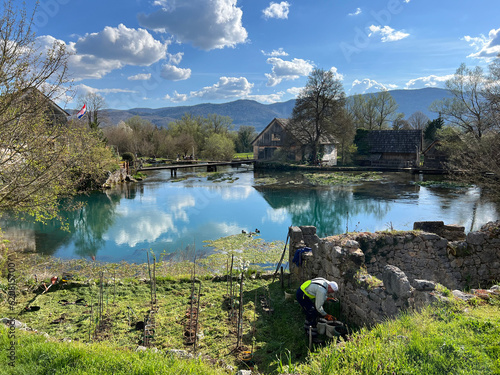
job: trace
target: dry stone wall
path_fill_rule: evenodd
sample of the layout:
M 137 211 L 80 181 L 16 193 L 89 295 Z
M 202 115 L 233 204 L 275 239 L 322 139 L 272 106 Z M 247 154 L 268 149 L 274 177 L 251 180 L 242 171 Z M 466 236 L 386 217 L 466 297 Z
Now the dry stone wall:
M 440 222 L 415 222 L 414 231 L 396 232 L 356 233 L 320 238 L 316 235 L 316 228 L 311 226 L 289 227 L 290 242 L 289 257 L 290 270 L 293 278 L 299 282 L 316 277 L 322 277 L 336 281 L 339 285 L 339 293 L 343 318 L 358 325 L 372 325 L 409 308 L 420 308 L 440 298 L 435 291 L 437 282 L 450 289 L 478 288 L 487 286 L 500 279 L 500 221 L 485 224 L 479 231 L 465 235 L 463 227 L 447 226 Z M 301 257 L 297 257 L 297 250 L 309 247 L 311 251 L 299 251 Z

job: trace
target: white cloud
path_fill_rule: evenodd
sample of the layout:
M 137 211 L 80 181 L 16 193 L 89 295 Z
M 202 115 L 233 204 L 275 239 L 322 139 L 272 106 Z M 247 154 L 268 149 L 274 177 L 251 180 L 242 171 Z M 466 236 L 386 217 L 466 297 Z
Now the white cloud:
M 344 75 L 338 72 L 338 69 L 335 67 L 330 68 L 330 70 L 333 73 L 334 79 L 339 79 L 337 80 L 343 81 L 344 79 Z
M 191 75 L 191 69 L 189 69 L 179 68 L 173 65 L 167 64 L 166 64 L 162 66 L 160 74 L 161 77 L 167 80 L 176 81 L 189 79 Z
M 414 79 L 407 82 L 405 88 L 408 89 L 415 89 L 429 87 L 444 87 L 444 83 L 449 79 L 453 78 L 453 74 L 442 76 L 431 75 L 425 77 L 421 77 Z
M 178 52 L 180 53 L 172 54 L 167 53 L 167 58 L 170 63 L 174 65 L 179 65 L 183 57 L 183 53 L 182 52 Z
M 63 44 L 70 55 L 68 59 L 68 72 L 70 77 L 76 81 L 79 81 L 83 79 L 97 79 L 101 78 L 113 70 L 118 69 L 124 66 L 123 62 L 116 60 L 110 60 L 90 55 L 80 55 L 76 53 L 75 47 L 75 43 L 66 44 L 63 40 L 58 40 L 51 36 L 47 35 L 36 38 L 36 47 L 47 51 L 53 44 L 55 42 Z
M 263 55 L 272 57 L 287 56 L 288 56 L 288 53 L 283 50 L 283 48 L 279 48 L 278 50 L 274 50 L 271 52 L 266 52 L 262 50 L 261 51 Z
M 163 7 L 152 14 L 138 14 L 140 25 L 156 31 L 171 33 L 179 42 L 188 43 L 205 50 L 228 47 L 232 47 L 247 41 L 248 33 L 242 25 L 242 10 L 236 6 L 237 0 L 191 0 L 187 1 L 167 0 L 157 0 L 153 4 Z
M 151 77 L 151 73 L 141 73 L 143 74 L 138 74 L 131 76 L 130 76 L 126 79 L 131 80 L 149 80 Z
M 388 26 L 380 26 L 370 25 L 369 28 L 370 32 L 368 35 L 369 37 L 377 35 L 381 35 L 381 42 L 392 42 L 400 40 L 406 38 L 411 34 L 401 31 L 397 31 Z
M 84 96 L 88 94 L 89 93 L 101 93 L 105 94 L 122 93 L 137 93 L 137 91 L 133 90 L 126 89 L 112 88 L 102 88 L 100 89 L 91 87 L 84 84 L 79 84 L 74 87 L 73 90 L 75 93 L 75 97 L 80 96 Z
M 356 16 L 362 13 L 362 12 L 361 8 L 358 7 L 355 12 L 351 13 L 348 13 L 349 16 Z
M 360 94 L 377 92 L 381 91 L 390 90 L 397 88 L 397 85 L 391 84 L 383 84 L 371 79 L 366 78 L 362 80 L 357 80 L 357 79 L 353 81 L 352 86 L 350 90 L 350 94 Z
M 301 93 L 304 88 L 305 87 L 294 87 L 287 89 L 286 92 L 295 96 L 297 96 Z
M 281 92 L 271 94 L 263 95 L 249 95 L 248 94 L 247 99 L 257 100 L 256 101 L 264 103 L 275 103 L 281 101 L 282 98 L 285 93 L 281 91 Z
M 191 92 L 189 96 L 210 100 L 237 98 L 246 97 L 250 94 L 251 90 L 254 85 L 248 81 L 245 77 L 220 77 L 219 82 L 209 87 L 205 87 L 201 90 Z
M 290 61 L 286 61 L 277 57 L 272 57 L 267 59 L 267 63 L 273 65 L 271 74 L 266 74 L 268 81 L 267 86 L 275 86 L 283 80 L 294 80 L 299 78 L 302 76 L 307 76 L 313 69 L 313 65 L 308 61 L 301 59 L 294 58 L 294 59 Z
M 468 57 L 487 60 L 494 58 L 500 54 L 500 28 L 491 30 L 486 38 L 483 34 L 479 37 L 464 36 L 463 40 L 469 42 L 471 46 L 475 47 L 477 52 L 470 54 Z
M 290 5 L 287 1 L 283 1 L 282 2 L 278 4 L 278 3 L 271 2 L 268 8 L 264 9 L 263 12 L 264 17 L 267 19 L 271 18 L 286 19 L 288 18 L 289 9 Z
M 142 29 L 131 29 L 121 24 L 116 28 L 107 26 L 101 32 L 88 34 L 78 40 L 74 45 L 74 47 L 78 55 L 88 55 L 103 59 L 119 61 L 124 64 L 146 66 L 153 64 L 166 56 L 167 48 L 169 42 L 165 43 L 155 40 L 151 34 L 146 30 Z
M 187 101 L 188 97 L 186 94 L 180 94 L 176 91 L 174 91 L 174 93 L 172 97 L 169 95 L 165 95 L 164 99 L 176 103 L 184 102 Z

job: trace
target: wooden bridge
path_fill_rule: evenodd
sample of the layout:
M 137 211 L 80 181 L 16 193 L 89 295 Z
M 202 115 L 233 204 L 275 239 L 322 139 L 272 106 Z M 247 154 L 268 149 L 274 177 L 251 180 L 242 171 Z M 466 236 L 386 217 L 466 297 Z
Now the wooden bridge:
M 237 160 L 222 162 L 210 162 L 200 163 L 192 162 L 188 163 L 172 164 L 167 164 L 159 165 L 148 167 L 142 167 L 138 168 L 138 171 L 165 170 L 164 169 L 170 170 L 172 177 L 177 177 L 177 169 L 196 168 L 206 168 L 207 172 L 216 172 L 218 166 L 234 166 L 238 167 L 245 164 L 254 164 L 256 160 L 252 159 L 246 159 L 244 160 Z

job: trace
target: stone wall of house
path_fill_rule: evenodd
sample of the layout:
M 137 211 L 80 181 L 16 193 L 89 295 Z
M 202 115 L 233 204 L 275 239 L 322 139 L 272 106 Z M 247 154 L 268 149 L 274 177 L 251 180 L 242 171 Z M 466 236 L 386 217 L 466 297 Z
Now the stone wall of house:
M 311 226 L 289 227 L 290 242 L 289 253 L 290 271 L 294 280 L 301 281 L 316 277 L 322 277 L 336 281 L 339 285 L 339 295 L 343 318 L 358 325 L 372 325 L 394 315 L 407 308 L 419 308 L 436 300 L 440 295 L 435 292 L 436 282 L 450 289 L 457 289 L 485 287 L 500 279 L 500 221 L 486 224 L 480 231 L 465 234 L 463 228 L 454 226 L 447 226 L 440 222 L 426 222 L 414 223 L 415 231 L 401 232 L 355 233 L 335 236 L 320 239 L 316 234 L 316 228 Z M 308 247 L 311 251 L 296 251 Z

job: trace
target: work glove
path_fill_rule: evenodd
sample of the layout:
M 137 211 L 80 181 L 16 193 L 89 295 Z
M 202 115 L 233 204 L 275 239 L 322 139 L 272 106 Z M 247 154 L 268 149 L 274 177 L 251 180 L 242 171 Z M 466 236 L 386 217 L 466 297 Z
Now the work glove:
M 337 299 L 332 297 L 329 297 L 328 296 L 327 301 L 332 302 L 338 302 L 338 300 Z
M 335 319 L 335 317 L 331 316 L 333 315 L 327 314 L 323 317 L 327 320 L 330 321 L 336 320 Z

